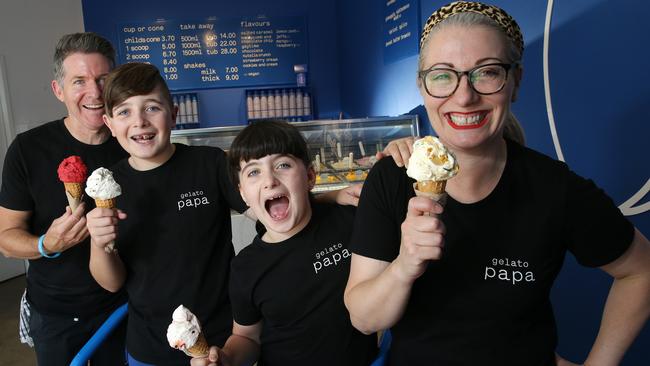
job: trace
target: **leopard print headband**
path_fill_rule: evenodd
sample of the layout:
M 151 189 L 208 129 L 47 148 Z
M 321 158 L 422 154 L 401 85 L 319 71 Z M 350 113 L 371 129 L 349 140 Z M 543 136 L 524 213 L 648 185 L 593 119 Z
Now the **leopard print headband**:
M 423 29 L 420 41 L 420 49 L 422 47 L 432 29 L 438 24 L 452 15 L 467 12 L 472 12 L 484 15 L 488 17 L 498 24 L 506 34 L 514 43 L 521 55 L 523 55 L 524 45 L 522 33 L 518 25 L 514 19 L 502 9 L 498 7 L 477 2 L 456 1 L 442 7 L 432 13 Z

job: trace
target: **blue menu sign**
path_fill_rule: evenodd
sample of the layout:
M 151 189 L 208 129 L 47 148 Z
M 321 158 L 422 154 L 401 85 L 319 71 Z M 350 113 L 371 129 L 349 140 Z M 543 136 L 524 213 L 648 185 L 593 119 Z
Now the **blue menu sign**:
M 383 28 L 382 26 L 384 45 L 384 63 L 388 64 L 410 56 L 417 55 L 419 43 L 419 4 L 418 0 L 385 0 Z
M 120 63 L 135 62 L 146 62 L 156 65 L 172 90 L 236 87 L 258 85 L 291 84 L 295 83 L 294 65 L 308 64 L 308 53 L 305 17 L 288 17 L 224 18 L 210 18 L 196 21 L 160 20 L 152 22 L 144 22 L 121 24 L 118 32 L 119 44 L 118 52 Z

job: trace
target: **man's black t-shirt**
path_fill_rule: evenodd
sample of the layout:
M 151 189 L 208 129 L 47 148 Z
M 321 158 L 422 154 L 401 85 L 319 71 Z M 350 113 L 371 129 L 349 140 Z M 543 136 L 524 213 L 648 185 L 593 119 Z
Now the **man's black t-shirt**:
M 365 336 L 353 328 L 343 301 L 343 295 L 349 272 L 351 254 L 348 250 L 348 240 L 351 233 L 354 209 L 348 206 L 312 203 L 313 212 L 311 220 L 304 229 L 289 239 L 278 243 L 267 243 L 256 237 L 252 244 L 243 249 L 233 260 L 230 289 L 235 321 L 243 325 L 251 325 L 263 320 L 262 345 L 261 355 L 258 365 L 328 365 L 369 365 L 376 352 L 376 335 Z
M 121 186 L 123 194 L 117 197 L 117 206 L 129 216 L 119 223 L 116 247 L 127 271 L 126 287 L 129 297 L 129 312 L 127 328 L 127 350 L 138 361 L 160 365 L 189 365 L 189 359 L 185 354 L 170 347 L 166 339 L 166 331 L 175 308 L 182 304 L 194 313 L 202 324 L 203 331 L 210 345 L 222 345 L 232 331 L 232 315 L 227 286 L 231 259 L 234 255 L 231 230 L 230 208 L 243 212 L 247 208 L 228 179 L 225 155 L 222 150 L 210 147 L 193 147 L 177 144 L 175 153 L 165 164 L 148 171 L 136 171 L 124 160 L 112 168 L 114 177 Z
M 2 188 L 0 192 L 0 206 L 16 211 L 31 211 L 28 231 L 37 236 L 44 234 L 54 220 L 63 214 L 68 203 L 63 183 L 58 180 L 57 169 L 62 160 L 71 155 L 79 155 L 88 169 L 88 174 L 100 166 L 109 167 L 125 157 L 126 153 L 113 137 L 99 145 L 88 145 L 80 142 L 71 135 L 61 120 L 53 121 L 18 135 L 8 149 L 3 170 Z M 51 259 L 45 258 L 30 260 L 27 279 L 28 299 L 37 311 L 42 314 L 82 318 L 113 309 L 126 301 L 124 293 L 113 294 L 100 287 L 91 276 L 88 265 L 90 249 L 89 239 L 63 252 L 59 257 Z M 85 195 L 86 211 L 94 208 L 93 200 Z
M 449 197 L 441 218 L 446 227 L 445 244 L 442 259 L 429 263 L 427 270 L 413 285 L 411 296 L 402 318 L 393 328 L 393 341 L 389 358 L 391 365 L 554 365 L 554 352 L 557 340 L 555 323 L 549 298 L 550 289 L 562 265 L 566 250 L 574 254 L 579 262 L 590 267 L 602 266 L 616 259 L 630 246 L 635 230 L 608 197 L 593 182 L 579 177 L 563 164 L 508 140 L 508 156 L 506 166 L 498 185 L 484 200 L 471 204 L 463 204 Z M 390 262 L 398 256 L 400 244 L 400 226 L 406 216 L 408 202 L 414 195 L 412 179 L 390 159 L 383 159 L 374 167 L 364 185 L 350 246 L 355 254 Z

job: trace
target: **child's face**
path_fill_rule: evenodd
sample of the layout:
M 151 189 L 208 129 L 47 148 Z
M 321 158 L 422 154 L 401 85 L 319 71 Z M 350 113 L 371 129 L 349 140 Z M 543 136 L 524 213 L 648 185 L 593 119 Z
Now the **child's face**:
M 172 109 L 160 90 L 157 86 L 150 94 L 134 96 L 127 99 L 113 108 L 113 117 L 103 116 L 105 122 L 122 147 L 131 155 L 129 161 L 133 167 L 139 170 L 147 170 L 161 165 L 170 158 L 174 150 L 170 140 L 171 128 L 175 125 L 176 111 Z
M 242 197 L 266 228 L 267 232 L 262 239 L 268 242 L 277 242 L 285 240 L 293 236 L 305 227 L 311 218 L 311 208 L 309 200 L 309 192 L 313 186 L 315 179 L 313 168 L 306 168 L 302 161 L 290 155 L 274 154 L 244 162 L 240 161 L 239 186 Z

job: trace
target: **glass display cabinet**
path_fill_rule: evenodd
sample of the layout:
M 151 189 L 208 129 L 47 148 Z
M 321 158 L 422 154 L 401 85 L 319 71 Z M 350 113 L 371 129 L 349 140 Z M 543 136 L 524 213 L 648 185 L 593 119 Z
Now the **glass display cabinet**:
M 375 153 L 382 150 L 391 141 L 403 137 L 419 135 L 417 115 L 403 115 L 396 117 L 384 117 L 353 119 L 329 120 L 316 120 L 304 122 L 293 122 L 306 139 L 317 174 L 315 193 L 342 188 L 352 183 L 364 181 L 369 171 L 375 161 Z M 198 129 L 172 131 L 171 142 L 181 143 L 189 145 L 204 145 L 215 146 L 227 151 L 235 137 L 246 126 L 229 126 Z

